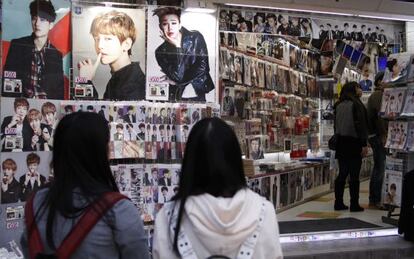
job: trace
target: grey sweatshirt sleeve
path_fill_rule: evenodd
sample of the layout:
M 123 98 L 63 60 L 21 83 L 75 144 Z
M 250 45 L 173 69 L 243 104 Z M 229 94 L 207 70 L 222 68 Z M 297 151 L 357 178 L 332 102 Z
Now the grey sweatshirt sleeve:
M 115 205 L 112 209 L 113 214 L 114 218 L 114 227 L 113 231 L 114 235 L 114 240 L 119 249 L 120 258 L 125 259 L 133 258 L 136 259 L 142 258 L 143 259 L 149 259 L 149 255 L 147 237 L 144 230 L 142 221 L 139 214 L 137 209 L 130 200 L 122 200 Z

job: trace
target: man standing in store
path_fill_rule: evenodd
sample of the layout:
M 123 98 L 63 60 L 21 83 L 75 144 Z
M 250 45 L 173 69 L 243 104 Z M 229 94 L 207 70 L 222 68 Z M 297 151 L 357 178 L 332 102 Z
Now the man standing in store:
M 384 76 L 384 72 L 380 72 L 376 75 L 374 83 L 375 87 L 374 92 L 370 96 L 368 100 L 367 107 L 369 134 L 369 143 L 373 151 L 374 167 L 371 175 L 369 191 L 369 206 L 373 208 L 382 208 L 381 203 L 381 192 L 383 179 L 384 175 L 385 165 L 386 151 L 384 147 L 386 141 L 387 131 L 387 126 L 385 121 L 378 115 L 381 107 L 381 104 L 383 89 L 382 81 Z
M 62 55 L 50 42 L 48 38 L 49 32 L 53 27 L 53 24 L 56 18 L 56 13 L 51 1 L 41 0 L 34 0 L 30 5 L 31 22 L 33 33 L 29 36 L 24 37 L 12 40 L 10 46 L 3 72 L 8 73 L 15 73 L 17 79 L 22 80 L 22 95 L 27 98 L 48 99 L 64 99 L 64 91 L 63 68 Z M 20 97 L 13 93 L 3 93 L 3 96 L 14 97 Z

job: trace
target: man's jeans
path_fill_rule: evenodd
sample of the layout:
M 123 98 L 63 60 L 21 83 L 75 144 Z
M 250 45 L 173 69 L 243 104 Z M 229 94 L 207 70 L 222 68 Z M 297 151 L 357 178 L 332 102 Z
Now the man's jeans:
M 372 172 L 370 180 L 369 193 L 369 203 L 379 203 L 381 200 L 381 196 L 382 186 L 384 175 L 385 167 L 386 151 L 382 143 L 381 139 L 377 136 L 376 136 L 369 139 L 369 142 L 373 151 L 374 166 Z

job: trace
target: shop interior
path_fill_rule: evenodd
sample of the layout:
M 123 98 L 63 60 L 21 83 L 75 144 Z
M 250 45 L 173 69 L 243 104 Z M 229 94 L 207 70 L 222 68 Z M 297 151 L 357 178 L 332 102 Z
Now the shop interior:
M 414 53 L 409 52 L 407 44 L 406 21 L 402 18 L 389 19 L 377 16 L 345 15 L 340 13 L 293 8 L 204 1 L 82 1 L 51 0 L 56 11 L 54 25 L 48 33 L 48 42 L 59 55 L 60 72 L 53 74 L 53 80 L 59 80 L 59 92 L 27 92 L 25 79 L 28 75 L 14 67 L 9 57 L 21 58 L 14 48 L 15 39 L 32 34 L 28 9 L 31 0 L 2 2 L 2 88 L 1 92 L 2 150 L 0 156 L 0 163 L 11 160 L 18 166 L 13 175 L 17 180 L 25 174 L 29 159 L 34 157 L 45 182 L 53 180 L 53 172 L 49 166 L 53 145 L 42 135 L 44 141 L 27 146 L 21 131 L 8 130 L 4 122 L 14 116 L 18 105 L 27 106 L 28 117 L 34 109 L 42 124 L 53 136 L 53 129 L 63 115 L 77 111 L 97 112 L 106 118 L 111 129 L 110 159 L 112 172 L 121 191 L 133 201 L 140 213 L 150 241 L 157 212 L 174 195 L 180 175 L 180 164 L 191 127 L 202 118 L 217 116 L 226 121 L 236 132 L 243 154 L 244 168 L 248 187 L 273 203 L 279 224 L 282 243 L 286 243 L 396 235 L 401 202 L 401 192 L 404 173 L 414 169 L 414 105 L 411 99 L 414 91 Z M 363 92 L 361 99 L 364 104 L 374 90 L 374 77 L 379 72 L 384 72 L 384 90 L 380 115 L 389 122 L 386 149 L 385 173 L 381 193 L 382 210 L 369 205 L 370 176 L 374 165 L 372 151 L 363 159 L 360 175 L 360 205 L 366 210 L 362 212 L 334 211 L 334 183 L 338 170 L 334 151 L 329 149 L 328 142 L 334 133 L 334 119 L 333 108 L 343 85 L 351 81 L 359 82 Z M 142 78 L 132 86 L 146 90 L 131 97 L 111 95 L 112 67 L 104 62 L 104 57 L 97 52 L 91 25 L 98 16 L 110 12 L 120 12 L 130 17 L 135 25 L 136 34 L 129 55 L 130 61 L 140 68 Z M 173 5 L 181 11 L 181 33 L 191 35 L 197 30 L 206 45 L 195 50 L 195 56 L 204 62 L 203 77 L 211 81 L 202 93 L 187 87 L 178 90 L 175 83 L 171 84 L 166 61 L 158 57 L 171 54 L 163 46 L 165 37 L 161 34 L 157 10 L 168 5 Z M 0 248 L 19 257 L 19 240 L 24 224 L 24 196 L 9 200 L 0 195 Z M 387 64 L 394 59 L 398 63 L 399 70 L 396 76 Z M 85 63 L 96 65 L 93 75 L 84 72 Z M 345 188 L 344 202 L 349 204 L 349 188 Z M 3 168 L 2 179 L 7 182 Z M 395 97 L 395 103 L 391 104 L 391 96 Z M 398 128 L 402 134 L 394 134 Z

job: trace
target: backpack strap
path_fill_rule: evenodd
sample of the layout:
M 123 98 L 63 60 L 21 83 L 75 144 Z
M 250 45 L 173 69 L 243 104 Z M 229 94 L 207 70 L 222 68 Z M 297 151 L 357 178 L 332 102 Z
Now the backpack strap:
M 56 257 L 60 259 L 65 259 L 69 258 L 82 242 L 86 236 L 107 211 L 113 207 L 117 202 L 123 199 L 127 199 L 129 198 L 117 192 L 108 192 L 103 194 L 100 198 L 96 199 L 93 203 L 89 205 L 77 223 L 72 229 L 55 252 Z M 34 195 L 33 194 L 27 202 L 25 209 L 26 225 L 28 229 L 29 251 L 30 258 L 36 258 L 37 255 L 44 253 L 44 248 L 41 239 L 39 230 L 38 230 L 34 215 L 33 204 Z
M 188 237 L 184 232 L 183 226 L 181 226 L 178 234 L 178 238 L 177 242 L 179 254 L 182 259 L 198 259 L 193 248 L 191 243 Z M 176 224 L 177 226 L 178 212 L 180 204 L 179 202 L 169 202 L 163 205 L 166 209 L 167 217 L 167 221 L 169 222 L 170 232 L 175 234 Z
M 27 230 L 29 250 L 29 257 L 31 258 L 35 258 L 37 254 L 42 253 L 44 250 L 39 231 L 37 225 L 35 221 L 33 205 L 33 201 L 35 196 L 34 192 L 27 201 L 25 207 L 25 221 Z
M 82 242 L 87 235 L 95 225 L 102 217 L 110 209 L 114 206 L 114 204 L 123 199 L 127 199 L 129 198 L 118 192 L 108 192 L 104 194 L 98 199 L 88 207 L 83 215 L 76 225 L 72 229 L 63 241 L 59 247 L 56 251 L 56 254 L 59 259 L 64 259 L 69 258 Z
M 254 249 L 260 234 L 263 227 L 265 215 L 265 199 L 262 197 L 260 213 L 259 214 L 258 223 L 254 231 L 243 243 L 240 248 L 236 258 L 239 259 L 249 259 L 253 257 Z

